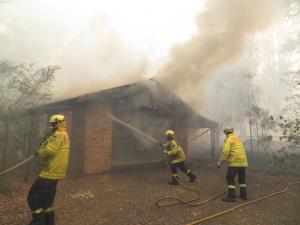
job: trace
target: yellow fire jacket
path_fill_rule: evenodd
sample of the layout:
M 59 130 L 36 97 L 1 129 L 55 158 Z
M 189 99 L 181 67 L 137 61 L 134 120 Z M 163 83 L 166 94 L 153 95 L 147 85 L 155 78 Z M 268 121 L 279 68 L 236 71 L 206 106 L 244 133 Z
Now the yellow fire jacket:
M 166 148 L 165 153 L 170 156 L 171 156 L 172 159 L 171 163 L 173 164 L 177 163 L 182 162 L 185 160 L 185 154 L 181 146 L 177 144 L 175 140 L 171 140 L 164 144 L 164 145 Z
M 54 132 L 40 148 L 37 152 L 38 156 L 42 158 L 44 162 L 44 166 L 39 176 L 46 179 L 60 179 L 65 178 L 68 165 L 69 152 L 70 146 L 70 140 L 65 128 L 60 128 Z
M 239 138 L 233 134 L 229 134 L 225 139 L 224 142 L 223 151 L 219 160 L 220 163 L 225 160 L 229 161 L 228 162 L 228 166 L 231 167 L 247 167 L 248 165 L 246 153 L 244 148 L 243 144 Z

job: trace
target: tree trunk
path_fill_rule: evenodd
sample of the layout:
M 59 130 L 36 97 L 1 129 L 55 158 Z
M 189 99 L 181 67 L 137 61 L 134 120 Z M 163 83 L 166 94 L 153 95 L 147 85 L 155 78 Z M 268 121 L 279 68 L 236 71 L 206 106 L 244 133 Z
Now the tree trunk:
M 2 159 L 1 168 L 2 170 L 6 168 L 7 160 L 7 154 L 9 143 L 9 122 L 6 120 L 4 123 L 4 141 L 3 146 Z
M 253 152 L 253 140 L 252 129 L 252 125 L 250 120 L 249 121 L 250 138 L 250 142 L 251 154 L 252 159 L 254 155 Z
M 259 154 L 260 150 L 260 143 L 259 145 L 260 140 L 259 135 L 259 130 L 258 125 L 259 124 L 255 123 L 256 127 L 256 134 L 257 138 L 256 136 L 257 140 L 257 151 Z

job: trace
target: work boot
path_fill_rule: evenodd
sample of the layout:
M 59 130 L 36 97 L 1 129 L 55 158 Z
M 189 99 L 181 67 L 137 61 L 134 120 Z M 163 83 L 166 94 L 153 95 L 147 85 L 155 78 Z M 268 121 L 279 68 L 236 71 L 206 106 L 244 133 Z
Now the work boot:
M 235 202 L 236 201 L 235 198 L 235 189 L 231 188 L 229 188 L 228 191 L 228 193 L 226 197 L 222 199 L 224 202 Z
M 46 212 L 44 215 L 44 217 L 45 225 L 55 225 L 55 215 L 54 211 L 49 211 L 51 212 Z
M 246 187 L 240 187 L 240 198 L 244 200 L 247 200 L 247 194 Z
M 192 172 L 188 172 L 187 175 L 190 179 L 190 182 L 193 183 L 196 179 L 197 178 Z
M 171 185 L 178 185 L 179 184 L 178 179 L 177 181 L 178 177 L 177 178 L 177 180 L 173 175 L 172 177 L 172 181 L 168 183 Z
M 40 213 L 32 213 L 32 219 L 28 225 L 45 225 L 44 220 L 44 213 L 42 212 Z

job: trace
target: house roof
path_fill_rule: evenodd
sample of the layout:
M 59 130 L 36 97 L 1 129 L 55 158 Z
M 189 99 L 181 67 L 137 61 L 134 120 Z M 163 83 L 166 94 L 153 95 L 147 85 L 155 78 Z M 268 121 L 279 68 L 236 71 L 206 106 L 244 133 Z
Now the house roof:
M 97 100 L 103 100 L 103 101 L 118 105 L 126 105 L 127 108 L 134 108 L 154 110 L 158 113 L 168 116 L 177 115 L 186 118 L 188 122 L 188 126 L 193 128 L 202 127 L 217 127 L 218 123 L 198 114 L 187 104 L 183 100 L 167 89 L 154 79 L 153 79 L 142 82 L 139 82 L 108 89 L 79 96 L 63 100 L 40 106 L 37 110 L 40 111 L 51 111 L 70 108 L 76 104 L 86 103 L 87 102 Z

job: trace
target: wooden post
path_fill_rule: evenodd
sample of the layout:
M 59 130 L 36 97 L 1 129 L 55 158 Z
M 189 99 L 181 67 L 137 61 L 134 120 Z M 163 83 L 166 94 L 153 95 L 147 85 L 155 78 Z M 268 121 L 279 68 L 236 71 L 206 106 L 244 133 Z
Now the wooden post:
M 214 158 L 215 157 L 216 145 L 216 128 L 211 128 L 211 158 Z
M 6 168 L 7 160 L 7 152 L 9 144 L 9 123 L 7 119 L 4 123 L 4 142 L 3 146 L 2 159 L 1 168 L 2 170 Z
M 216 138 L 216 148 L 218 152 L 220 149 L 220 130 L 217 126 L 217 128 L 215 128 Z
M 27 124 L 25 140 L 26 140 L 25 145 L 25 157 L 27 158 L 31 155 L 32 141 L 32 137 L 33 123 L 34 121 L 33 116 L 31 116 L 28 118 L 29 120 Z M 26 182 L 28 181 L 28 179 L 30 171 L 30 163 L 27 163 L 24 172 L 23 177 L 23 181 Z

